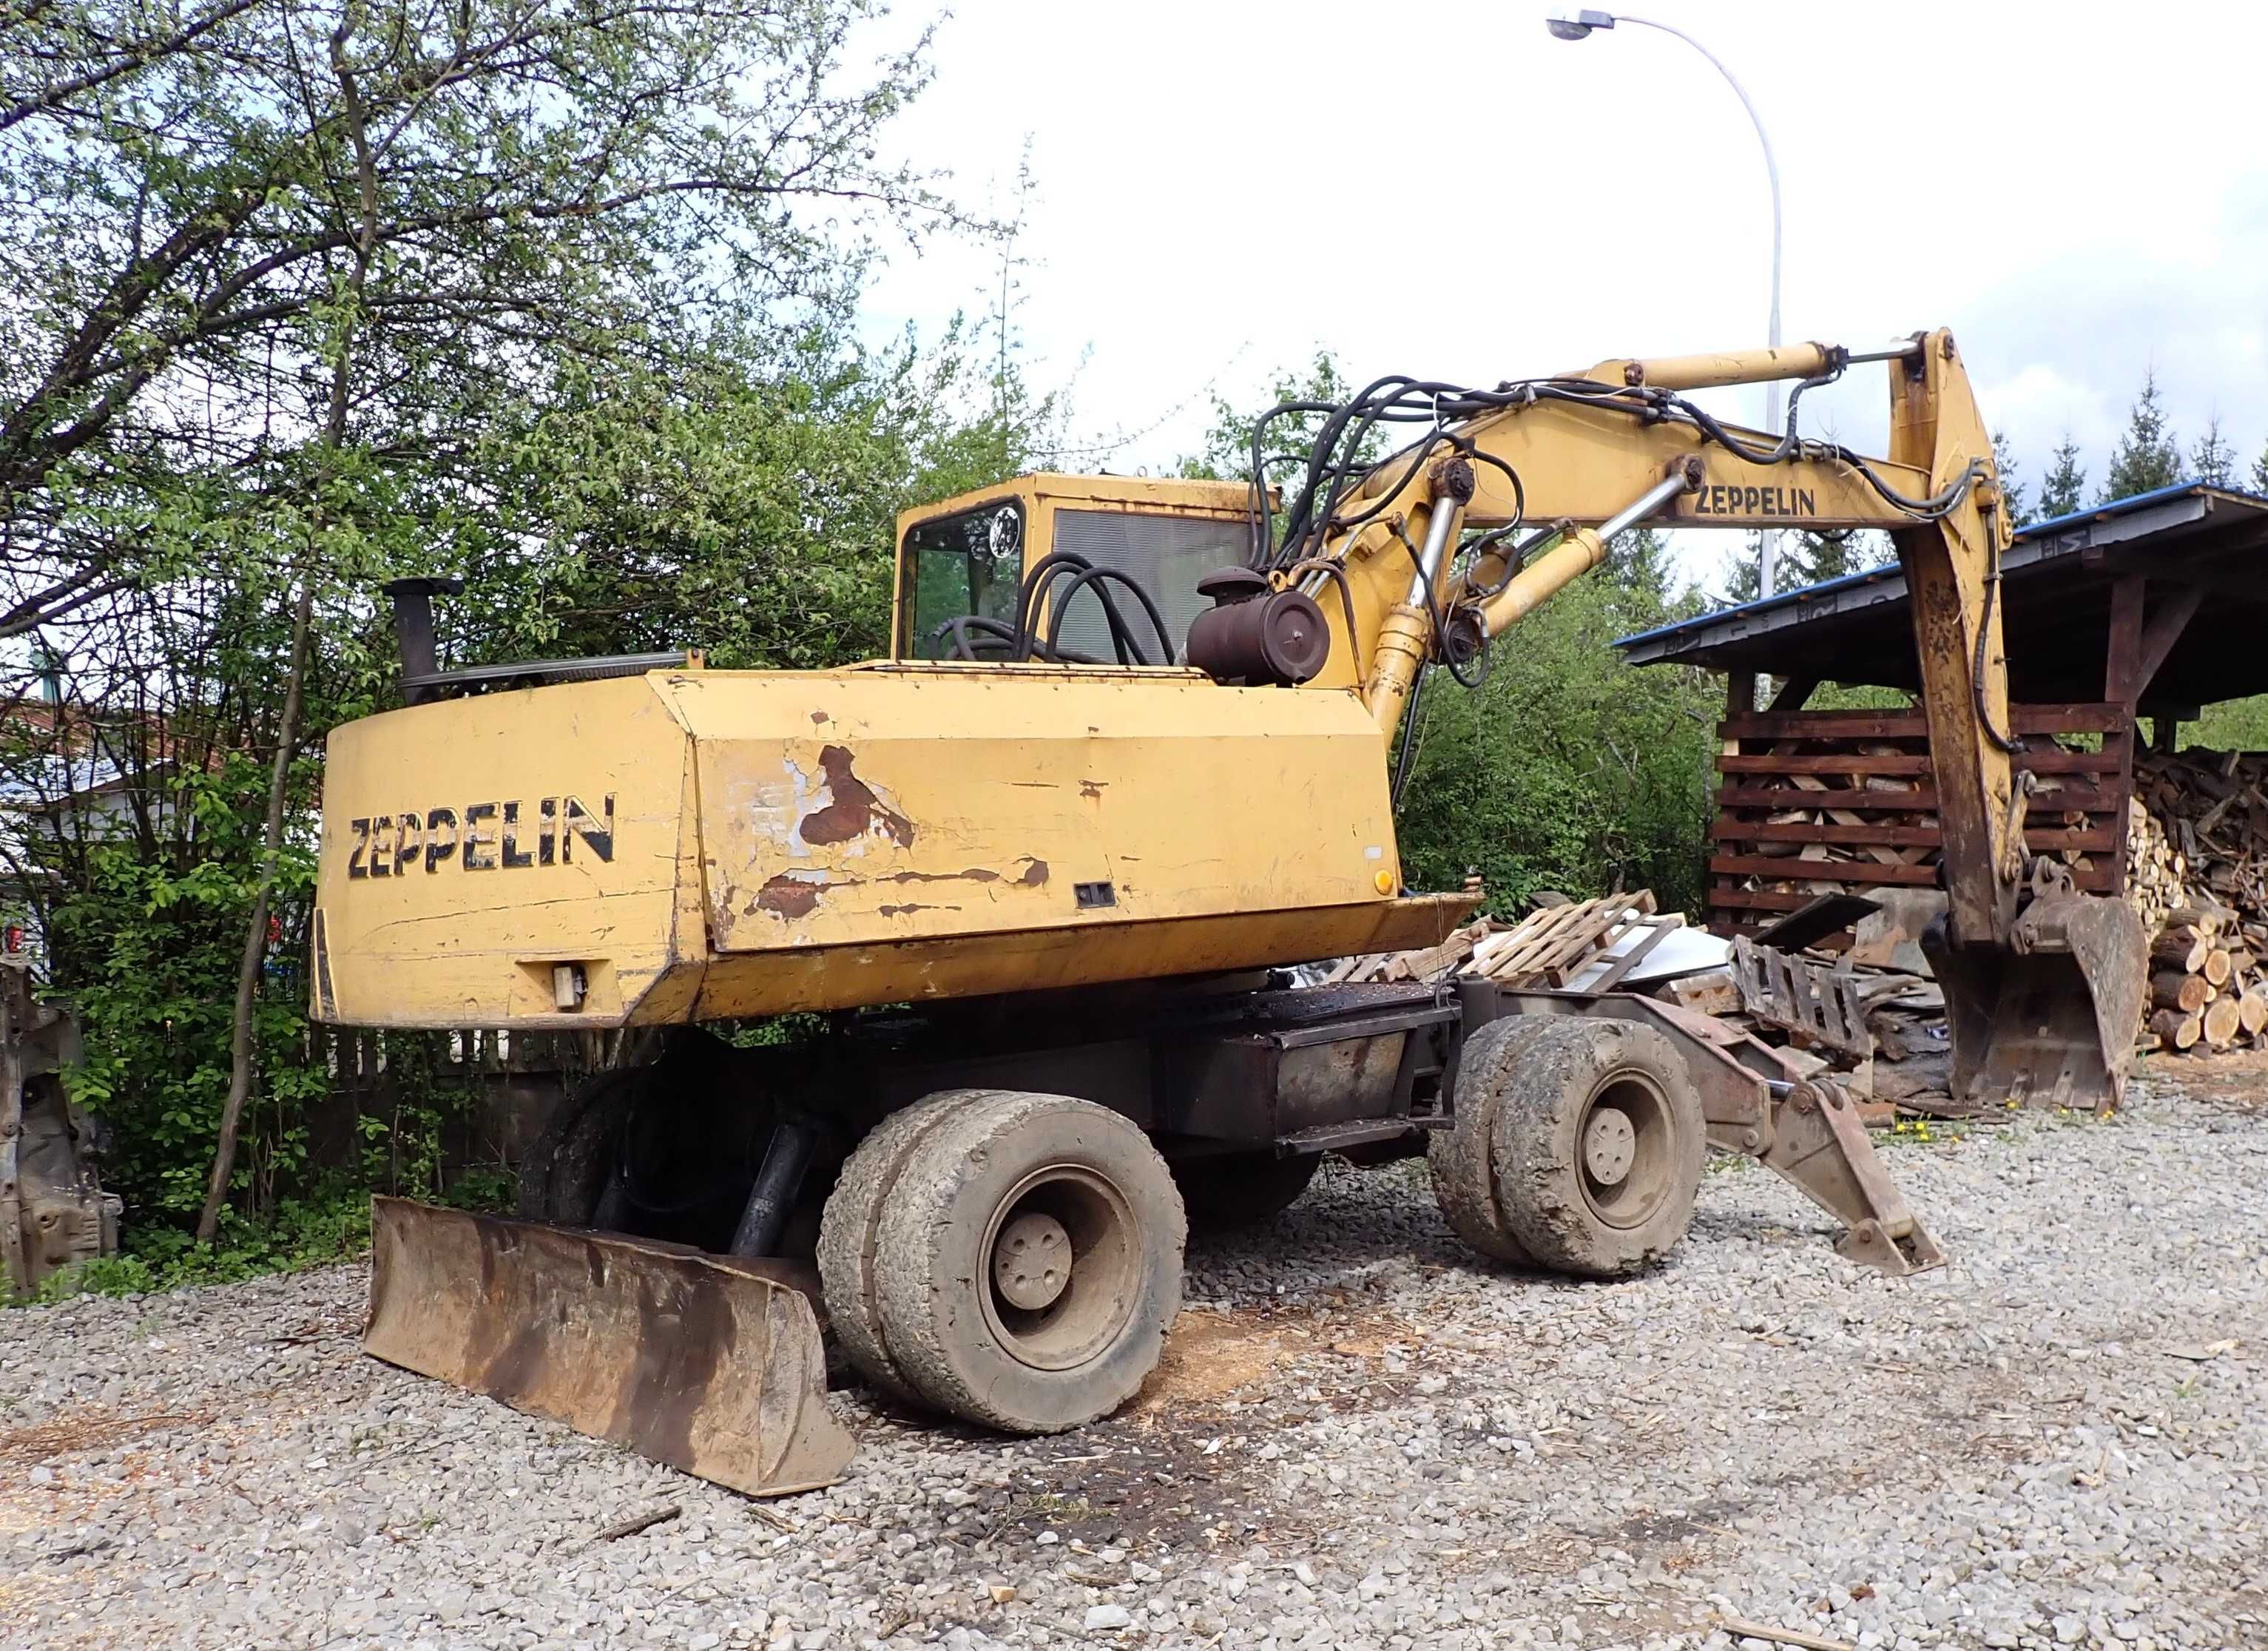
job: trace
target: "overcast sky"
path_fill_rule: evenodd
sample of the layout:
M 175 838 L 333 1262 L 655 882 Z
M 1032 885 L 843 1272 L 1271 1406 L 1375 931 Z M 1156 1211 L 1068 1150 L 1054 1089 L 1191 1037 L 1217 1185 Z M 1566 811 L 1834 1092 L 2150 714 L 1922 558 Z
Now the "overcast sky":
M 1356 4 L 1146 0 L 1136 6 L 965 0 L 938 31 L 937 80 L 896 129 L 910 156 L 951 173 L 958 198 L 1005 211 L 1027 139 L 1035 182 L 1023 244 L 1025 369 L 1041 388 L 1070 385 L 1077 432 L 1126 435 L 1106 468 L 1161 468 L 1197 445 L 1211 388 L 1245 401 L 1270 374 L 1329 348 L 1359 381 L 1388 371 L 1479 383 L 1568 369 L 1607 357 L 1762 343 L 1767 312 L 1771 211 L 1760 147 L 1734 92 L 1690 46 L 1629 25 L 1573 44 L 1550 38 L 1542 19 L 1562 7 L 1510 0 Z M 2259 65 L 2268 61 L 2268 7 L 2253 4 L 1769 4 L 1652 0 L 1646 13 L 1690 31 L 1740 76 L 1774 139 L 1786 211 L 1782 335 L 1860 345 L 1937 324 L 1956 329 L 1989 420 L 2009 434 L 2029 483 L 2066 431 L 2081 445 L 2094 483 L 2146 372 L 2155 370 L 2185 449 L 2215 413 L 2248 467 L 2268 434 L 2268 174 Z M 896 256 L 873 291 L 874 322 L 934 331 L 954 309 L 982 307 L 987 254 L 932 244 L 920 258 Z M 1829 434 L 1879 452 L 1887 392 L 1875 367 L 1813 402 Z M 1733 391 L 1723 410 L 1754 419 L 1756 393 Z

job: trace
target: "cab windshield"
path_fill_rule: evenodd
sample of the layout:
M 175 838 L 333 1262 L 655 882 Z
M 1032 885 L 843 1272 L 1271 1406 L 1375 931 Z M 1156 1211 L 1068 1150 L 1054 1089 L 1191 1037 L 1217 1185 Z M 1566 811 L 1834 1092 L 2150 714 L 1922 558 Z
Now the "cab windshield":
M 909 616 L 900 641 L 900 657 L 936 660 L 954 657 L 954 643 L 946 625 L 954 619 L 969 615 L 1014 625 L 1022 571 L 1023 510 L 1012 498 L 917 524 L 905 535 L 901 575 L 901 611 Z

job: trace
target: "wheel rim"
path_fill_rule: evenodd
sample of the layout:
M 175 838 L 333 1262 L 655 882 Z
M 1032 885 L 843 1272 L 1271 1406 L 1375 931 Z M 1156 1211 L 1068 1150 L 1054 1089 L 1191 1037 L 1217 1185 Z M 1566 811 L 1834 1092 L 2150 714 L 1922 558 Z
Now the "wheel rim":
M 1000 1202 L 987 1227 L 982 1252 L 986 1277 L 980 1293 L 987 1323 L 1004 1349 L 1019 1361 L 1036 1369 L 1062 1370 L 1084 1363 L 1111 1345 L 1133 1316 L 1141 1268 L 1138 1221 L 1130 1203 L 1114 1182 L 1086 1165 L 1057 1164 L 1035 1170 L 1018 1183 Z
M 1650 1078 L 1633 1071 L 1612 1074 L 1594 1091 L 1579 1126 L 1576 1144 L 1580 1175 L 1585 1199 L 1598 1220 L 1618 1229 L 1642 1226 L 1670 1195 L 1675 1177 L 1675 1121 L 1666 1095 Z

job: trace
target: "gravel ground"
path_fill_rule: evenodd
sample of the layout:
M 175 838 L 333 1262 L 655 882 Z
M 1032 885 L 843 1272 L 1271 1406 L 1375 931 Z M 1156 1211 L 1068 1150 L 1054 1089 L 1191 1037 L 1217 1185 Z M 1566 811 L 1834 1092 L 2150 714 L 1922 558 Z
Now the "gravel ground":
M 1824 1220 L 1765 1172 L 1720 1168 L 1708 1177 L 1693 1234 L 1667 1266 L 1625 1285 L 1578 1285 L 1488 1269 L 1462 1253 L 1432 1209 L 1419 1167 L 1329 1174 L 1270 1228 L 1194 1246 L 1186 1312 L 1160 1375 L 1129 1412 L 1071 1436 L 1026 1442 L 912 1424 L 846 1390 L 832 1400 L 862 1438 L 851 1478 L 832 1491 L 762 1506 L 357 1355 L 363 1273 L 351 1268 L 152 1299 L 82 1301 L 0 1315 L 0 1640 L 54 1646 L 793 1647 L 1030 1646 L 1725 1647 L 1725 1613 L 1855 1647 L 2268 1647 L 2261 1460 L 2268 1435 L 2268 1064 L 2179 1063 L 2189 1095 L 2157 1082 L 2115 1124 L 2034 1118 L 1958 1140 L 1889 1147 L 1889 1163 L 1955 1259 L 1948 1271 L 1894 1285 L 1835 1258 Z M 671 1506 L 679 1516 L 621 1540 L 593 1541 L 610 1523 Z

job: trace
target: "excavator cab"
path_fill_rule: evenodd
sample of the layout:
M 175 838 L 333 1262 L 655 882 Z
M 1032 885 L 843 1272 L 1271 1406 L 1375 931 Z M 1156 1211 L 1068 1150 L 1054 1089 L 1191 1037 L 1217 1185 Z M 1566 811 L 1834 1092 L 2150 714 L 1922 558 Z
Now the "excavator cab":
M 1246 562 L 1249 545 L 1248 489 L 1240 482 L 1036 474 L 909 510 L 899 517 L 893 657 L 899 660 L 1005 658 L 1012 652 L 1029 582 L 1053 558 L 1066 576 L 1033 592 L 1032 653 L 1071 662 L 1169 666 L 1182 657 L 1190 623 L 1213 602 L 1197 586 L 1208 575 Z

